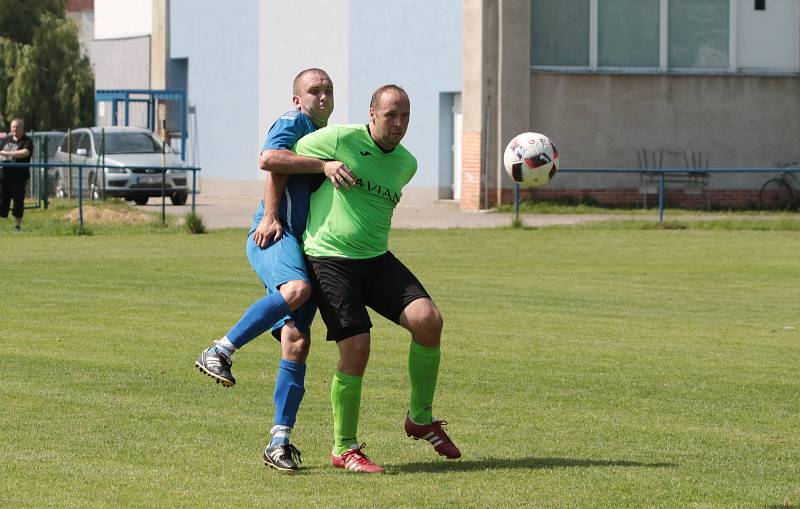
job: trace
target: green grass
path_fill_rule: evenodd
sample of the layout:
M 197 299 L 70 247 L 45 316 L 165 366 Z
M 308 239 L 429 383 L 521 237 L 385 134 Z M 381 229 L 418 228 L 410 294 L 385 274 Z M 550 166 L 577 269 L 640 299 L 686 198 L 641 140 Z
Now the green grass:
M 51 199 L 48 208 L 27 209 L 23 218 L 23 234 L 27 236 L 60 236 L 81 234 L 88 235 L 115 235 L 137 233 L 157 234 L 162 233 L 176 233 L 182 231 L 175 216 L 166 215 L 166 225 L 162 224 L 160 212 L 145 212 L 120 199 L 111 199 L 104 201 L 85 200 L 83 204 L 84 208 L 84 228 L 80 232 L 79 221 L 78 203 L 76 199 Z M 13 219 L 6 221 L 0 220 L 0 238 L 11 235 L 16 236 L 20 233 L 13 231 Z M 115 221 L 99 221 L 92 214 L 97 211 L 102 211 L 119 214 Z M 136 218 L 136 222 L 127 222 L 118 218 L 118 217 Z
M 272 417 L 271 398 L 279 348 L 271 338 L 259 338 L 237 354 L 234 369 L 240 384 L 227 391 L 193 370 L 194 357 L 214 338 L 219 337 L 262 292 L 244 257 L 244 230 L 215 231 L 205 235 L 138 233 L 84 236 L 35 235 L 31 232 L 2 236 L 0 335 L 4 361 L 0 384 L 0 422 L 4 438 L 0 450 L 0 507 L 551 507 L 664 508 L 800 507 L 800 383 L 799 236 L 791 231 L 595 228 L 394 231 L 391 249 L 419 275 L 445 315 L 442 366 L 434 414 L 451 422 L 447 430 L 465 453 L 455 463 L 438 459 L 427 444 L 408 440 L 401 429 L 408 395 L 406 368 L 408 338 L 400 328 L 376 317 L 371 362 L 365 379 L 360 434 L 370 456 L 387 468 L 387 475 L 370 477 L 332 469 L 327 461 L 331 445 L 329 382 L 335 366 L 335 346 L 324 342 L 321 320 L 316 321 L 305 396 L 294 437 L 303 453 L 303 471 L 292 477 L 262 467 L 260 455 Z

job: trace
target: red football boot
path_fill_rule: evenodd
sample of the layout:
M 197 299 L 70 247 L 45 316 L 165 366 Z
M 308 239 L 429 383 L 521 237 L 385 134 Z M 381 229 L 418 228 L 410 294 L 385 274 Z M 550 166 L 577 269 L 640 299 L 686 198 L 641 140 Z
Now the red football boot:
M 353 448 L 346 451 L 339 456 L 332 453 L 331 458 L 332 465 L 337 468 L 342 468 L 356 472 L 371 473 L 384 473 L 384 468 L 376 464 L 365 455 L 361 450 L 366 447 L 363 442 L 358 448 Z
M 405 420 L 404 428 L 407 436 L 417 439 L 425 440 L 431 443 L 437 453 L 444 456 L 449 459 L 455 459 L 461 457 L 461 453 L 446 433 L 442 427 L 448 423 L 445 421 L 438 421 L 434 420 L 431 424 L 416 424 L 407 416 Z

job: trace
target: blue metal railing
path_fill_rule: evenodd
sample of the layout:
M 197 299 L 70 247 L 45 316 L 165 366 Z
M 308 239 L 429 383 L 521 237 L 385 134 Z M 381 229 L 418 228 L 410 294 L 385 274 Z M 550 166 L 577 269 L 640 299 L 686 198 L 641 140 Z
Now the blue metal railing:
M 61 162 L 49 163 L 32 162 L 28 163 L 0 163 L 1 168 L 27 168 L 43 170 L 50 168 L 78 168 L 78 198 L 79 220 L 79 231 L 83 231 L 84 226 L 83 209 L 83 189 L 84 185 L 83 172 L 84 168 L 92 169 L 97 172 L 102 171 L 104 167 L 97 164 L 65 163 Z M 196 198 L 196 177 L 201 168 L 197 167 L 175 166 L 147 166 L 127 165 L 123 168 L 134 170 L 147 170 L 154 171 L 162 176 L 161 208 L 162 224 L 166 222 L 165 202 L 166 196 L 166 189 L 164 185 L 167 171 L 188 171 L 192 173 L 191 197 L 191 213 L 195 214 Z M 40 191 L 47 195 L 47 172 L 43 171 L 45 184 L 40 187 Z M 103 179 L 103 185 L 105 190 L 105 179 Z M 45 199 L 45 208 L 47 208 L 47 200 Z
M 800 173 L 800 168 L 705 168 L 701 169 L 673 168 L 647 169 L 612 168 L 564 168 L 558 170 L 558 173 L 624 174 L 640 176 L 646 175 L 658 177 L 659 222 L 663 224 L 665 203 L 665 177 L 672 174 L 687 175 L 696 175 L 748 173 L 765 174 Z M 515 212 L 516 222 L 519 222 L 520 190 L 520 185 L 515 183 Z

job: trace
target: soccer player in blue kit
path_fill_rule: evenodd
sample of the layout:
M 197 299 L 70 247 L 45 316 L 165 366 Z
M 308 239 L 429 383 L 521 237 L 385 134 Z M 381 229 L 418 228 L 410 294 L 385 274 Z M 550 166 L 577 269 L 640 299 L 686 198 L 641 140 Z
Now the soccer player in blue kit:
M 316 310 L 303 257 L 301 243 L 308 215 L 310 194 L 328 177 L 336 188 L 356 182 L 345 165 L 337 161 L 327 161 L 295 155 L 290 149 L 300 138 L 326 125 L 334 107 L 333 84 L 327 72 L 313 67 L 300 72 L 293 81 L 293 109 L 279 117 L 270 128 L 259 158 L 259 167 L 266 171 L 265 194 L 256 211 L 249 231 L 246 249 L 249 262 L 265 286 L 267 294 L 252 305 L 226 335 L 200 354 L 195 363 L 199 370 L 229 388 L 236 383 L 231 371 L 233 352 L 269 329 L 281 344 L 281 357 L 276 378 L 274 394 L 275 415 L 270 440 L 264 451 L 264 464 L 277 469 L 290 471 L 299 469 L 300 453 L 289 439 L 304 392 L 305 363 L 310 347 L 310 327 Z

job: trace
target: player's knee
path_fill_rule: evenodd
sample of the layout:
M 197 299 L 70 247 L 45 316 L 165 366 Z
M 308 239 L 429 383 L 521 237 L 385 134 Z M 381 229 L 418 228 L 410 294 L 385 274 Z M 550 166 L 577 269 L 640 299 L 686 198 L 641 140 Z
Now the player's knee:
M 303 281 L 297 280 L 295 281 L 289 281 L 280 287 L 280 292 L 290 309 L 294 311 L 306 302 L 311 296 L 311 288 L 309 284 Z
M 425 335 L 440 336 L 443 328 L 443 318 L 437 306 L 430 301 L 421 304 L 414 310 L 414 315 L 411 321 L 413 331 Z

